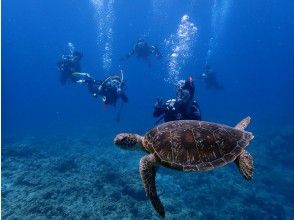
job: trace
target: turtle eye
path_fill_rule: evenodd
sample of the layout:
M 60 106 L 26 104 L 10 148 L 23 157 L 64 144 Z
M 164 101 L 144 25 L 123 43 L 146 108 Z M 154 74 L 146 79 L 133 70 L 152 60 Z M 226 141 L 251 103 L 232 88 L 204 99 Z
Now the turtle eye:
M 130 137 L 128 136 L 126 136 L 122 138 L 121 143 L 122 145 L 130 147 L 131 146 L 135 145 L 136 142 Z
M 128 146 L 132 146 L 133 144 L 130 138 L 128 137 L 123 137 L 122 142 L 124 145 Z
M 119 141 L 123 144 L 127 144 L 128 142 L 126 137 L 121 137 L 123 138 Z

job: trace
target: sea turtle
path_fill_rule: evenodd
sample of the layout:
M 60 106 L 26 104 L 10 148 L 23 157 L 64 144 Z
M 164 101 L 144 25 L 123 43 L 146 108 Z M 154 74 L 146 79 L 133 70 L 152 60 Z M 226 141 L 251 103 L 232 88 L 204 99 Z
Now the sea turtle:
M 116 136 L 114 140 L 115 144 L 121 147 L 130 149 L 138 143 L 141 148 L 149 153 L 141 158 L 139 168 L 145 191 L 156 211 L 163 217 L 165 216 L 165 210 L 157 194 L 155 182 L 156 169 L 156 165 L 160 164 L 166 167 L 182 171 L 206 171 L 223 166 L 233 161 L 235 162 L 240 172 L 246 180 L 252 179 L 253 173 L 253 157 L 244 149 L 254 137 L 250 132 L 244 131 L 250 121 L 250 116 L 240 122 L 234 127 L 203 121 L 189 120 L 181 120 L 164 123 L 152 129 L 143 136 L 127 133 L 121 133 Z

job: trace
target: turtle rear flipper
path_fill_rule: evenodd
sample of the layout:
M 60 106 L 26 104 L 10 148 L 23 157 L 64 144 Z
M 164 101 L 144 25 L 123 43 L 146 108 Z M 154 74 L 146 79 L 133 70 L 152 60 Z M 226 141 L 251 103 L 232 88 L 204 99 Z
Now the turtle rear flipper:
M 246 180 L 251 180 L 253 177 L 254 166 L 253 165 L 253 157 L 245 150 L 243 150 L 240 155 L 236 158 L 235 162 L 238 167 L 241 174 Z
M 159 214 L 160 216 L 164 218 L 165 216 L 165 211 L 163 206 L 157 194 L 155 182 L 156 170 L 155 168 L 156 160 L 153 154 L 151 154 L 144 156 L 140 161 L 140 168 L 139 166 L 140 173 L 144 186 L 145 191 L 151 202 L 154 208 Z
M 235 128 L 239 130 L 243 130 L 247 127 L 251 120 L 251 119 L 249 116 L 245 118 L 236 125 Z

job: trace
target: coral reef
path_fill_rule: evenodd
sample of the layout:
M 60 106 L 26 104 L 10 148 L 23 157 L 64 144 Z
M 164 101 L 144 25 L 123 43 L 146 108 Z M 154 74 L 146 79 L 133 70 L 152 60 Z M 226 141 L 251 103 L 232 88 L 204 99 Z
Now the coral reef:
M 84 137 L 44 137 L 21 139 L 14 139 L 4 142 L 2 149 L 2 219 L 159 219 L 145 195 L 138 170 L 138 161 L 145 152 L 124 151 L 112 145 L 112 141 L 114 134 L 99 140 L 88 140 Z M 238 219 L 241 215 L 243 219 L 294 219 L 294 192 L 293 187 L 294 181 L 293 160 L 293 151 L 289 150 L 294 141 L 294 128 L 290 127 L 279 132 L 269 131 L 258 135 L 249 148 L 255 160 L 256 170 L 253 182 L 246 182 L 239 173 L 234 164 L 205 173 L 186 173 L 174 171 L 164 168 L 160 168 L 157 177 L 157 186 L 159 194 L 166 208 L 166 219 Z

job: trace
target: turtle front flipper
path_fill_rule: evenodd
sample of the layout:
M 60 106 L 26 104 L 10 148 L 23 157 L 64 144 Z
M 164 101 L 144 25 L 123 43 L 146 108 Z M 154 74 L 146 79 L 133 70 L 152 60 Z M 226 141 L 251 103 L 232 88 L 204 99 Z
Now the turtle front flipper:
M 156 211 L 158 212 L 160 216 L 164 218 L 165 216 L 165 211 L 163 206 L 157 194 L 155 182 L 156 171 L 155 168 L 156 160 L 153 154 L 151 154 L 144 156 L 140 161 L 140 168 L 139 166 L 140 173 L 144 186 L 145 191 L 151 202 Z
M 236 158 L 235 162 L 238 167 L 240 172 L 245 179 L 247 180 L 251 180 L 253 177 L 254 166 L 253 165 L 253 158 L 246 150 L 242 150 L 241 154 Z

